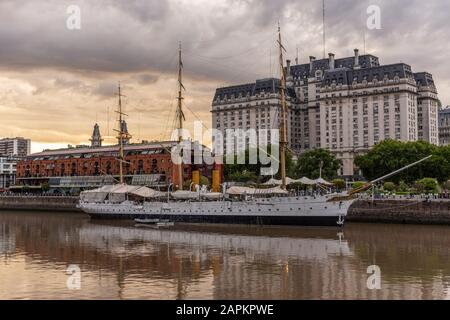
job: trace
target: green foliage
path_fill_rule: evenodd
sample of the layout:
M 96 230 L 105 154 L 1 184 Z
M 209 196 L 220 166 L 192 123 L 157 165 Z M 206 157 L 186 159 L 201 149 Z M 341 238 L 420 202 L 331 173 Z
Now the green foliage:
M 265 177 L 260 177 L 261 168 L 265 167 L 269 167 L 271 165 L 262 165 L 259 161 L 255 164 L 250 164 L 250 149 L 247 149 L 244 154 L 234 156 L 233 163 L 235 164 L 227 164 L 227 156 L 224 157 L 224 171 L 225 181 L 244 182 L 262 182 Z M 294 177 L 295 169 L 295 164 L 293 161 L 291 152 L 286 152 L 286 170 L 287 176 Z M 259 155 L 258 160 L 260 159 L 262 153 L 265 157 L 269 157 L 269 155 L 265 154 L 265 150 L 258 150 L 252 149 Z M 240 158 L 245 159 L 244 164 L 238 164 L 238 159 Z M 272 154 L 272 149 L 270 145 L 267 149 L 269 154 Z M 280 179 L 281 174 L 280 169 L 275 178 Z M 271 161 L 279 161 L 279 159 L 271 159 Z
M 358 189 L 362 187 L 367 183 L 363 182 L 355 182 L 352 184 L 352 188 L 354 189 Z
M 386 191 L 391 192 L 395 191 L 396 187 L 396 185 L 392 182 L 385 182 L 383 186 L 383 189 Z
M 409 189 L 408 183 L 407 185 L 404 181 L 400 181 L 400 182 L 397 187 L 397 194 L 402 193 L 406 193 L 408 192 L 410 188 Z
M 342 190 L 345 189 L 346 185 L 345 181 L 342 179 L 334 179 L 332 182 L 335 188 L 340 189 L 338 190 Z
M 307 177 L 311 179 L 316 179 L 320 177 L 320 165 L 322 161 L 322 176 L 324 179 L 331 180 L 337 177 L 337 172 L 343 163 L 335 157 L 330 151 L 322 149 L 315 149 L 304 153 L 299 157 L 295 171 L 295 177 Z
M 245 170 L 241 172 L 234 172 L 229 175 L 228 176 L 228 181 L 239 182 L 243 183 L 252 182 L 258 182 L 258 177 L 254 172 L 246 170 Z
M 423 178 L 425 179 L 418 180 L 415 185 L 416 190 L 421 193 L 437 193 L 438 191 L 438 185 L 439 187 L 437 180 L 432 178 Z
M 443 146 L 439 147 L 423 141 L 413 142 L 404 142 L 389 140 L 385 140 L 377 145 L 365 155 L 356 158 L 355 163 L 362 171 L 365 178 L 369 180 L 373 180 L 413 163 L 430 155 L 434 155 L 432 158 L 389 179 L 389 181 L 396 183 L 403 181 L 410 184 L 425 177 L 436 177 L 440 182 L 447 181 L 450 177 L 450 146 Z
M 185 180 L 183 184 L 183 189 L 185 190 L 189 190 L 189 189 L 191 186 L 192 180 Z
M 395 194 L 399 196 L 411 195 L 411 192 L 396 192 Z
M 204 176 L 200 176 L 200 186 L 210 186 L 210 183 L 208 178 Z M 189 190 L 190 185 L 191 187 L 192 180 L 185 180 L 183 184 L 184 191 L 185 190 Z
M 50 189 L 50 185 L 48 183 L 45 183 L 41 184 L 41 190 L 45 192 L 49 191 Z
M 209 179 L 206 177 L 202 175 L 201 177 L 200 175 L 200 185 L 203 186 L 203 185 L 205 186 L 209 186 L 210 184 Z

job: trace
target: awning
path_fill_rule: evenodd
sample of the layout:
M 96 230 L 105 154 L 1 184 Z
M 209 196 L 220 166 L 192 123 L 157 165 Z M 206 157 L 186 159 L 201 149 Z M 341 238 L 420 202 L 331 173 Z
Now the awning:
M 327 181 L 322 178 L 318 178 L 320 179 L 315 180 L 316 184 L 319 184 L 327 186 L 333 186 L 334 184 Z
M 282 180 L 279 180 L 271 178 L 270 180 L 263 184 L 266 185 L 282 185 Z M 297 181 L 291 178 L 287 177 L 286 180 L 286 184 L 289 185 L 297 182 Z
M 318 184 L 317 180 L 312 180 L 308 178 L 304 177 L 300 179 L 296 180 L 288 177 L 286 179 L 286 184 L 288 185 L 292 184 L 299 183 L 306 185 L 314 185 Z M 282 185 L 282 181 L 280 180 L 274 179 L 272 178 L 267 182 L 263 185 Z
M 317 183 L 313 180 L 310 179 L 306 177 L 304 177 L 296 181 L 298 182 L 305 185 L 316 185 Z
M 138 189 L 131 192 L 129 193 L 143 198 L 157 198 L 166 196 L 166 193 L 160 192 L 147 187 L 142 187 Z

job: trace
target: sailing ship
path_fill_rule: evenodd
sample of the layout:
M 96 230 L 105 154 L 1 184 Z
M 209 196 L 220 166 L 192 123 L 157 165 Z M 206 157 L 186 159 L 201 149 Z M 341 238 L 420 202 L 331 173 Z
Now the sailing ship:
M 287 191 L 286 160 L 287 143 L 286 108 L 286 71 L 283 64 L 283 49 L 280 26 L 278 32 L 278 41 L 281 77 L 280 88 L 280 156 L 281 186 L 269 189 L 257 189 L 238 187 L 233 187 L 221 193 L 211 193 L 202 191 L 198 188 L 197 192 L 184 191 L 181 182 L 178 191 L 165 193 L 145 187 L 131 186 L 124 184 L 122 169 L 122 165 L 124 161 L 123 144 L 124 132 L 119 124 L 118 136 L 120 151 L 119 155 L 120 167 L 120 184 L 111 186 L 105 186 L 100 189 L 82 192 L 80 196 L 79 208 L 93 218 L 112 219 L 119 219 L 168 220 L 173 222 L 192 223 L 249 224 L 262 225 L 296 225 L 319 226 L 343 226 L 349 209 L 352 204 L 356 199 L 355 194 L 370 187 L 370 183 L 363 188 L 349 193 L 334 193 L 327 191 L 310 195 L 303 195 L 293 194 Z M 179 53 L 179 65 L 178 82 L 179 86 L 177 111 L 179 135 L 179 143 L 183 139 L 181 130 L 183 126 L 184 116 L 182 108 L 183 94 L 181 48 L 180 44 Z M 122 118 L 121 92 L 119 87 L 119 122 Z M 179 178 L 182 182 L 182 168 L 179 164 Z

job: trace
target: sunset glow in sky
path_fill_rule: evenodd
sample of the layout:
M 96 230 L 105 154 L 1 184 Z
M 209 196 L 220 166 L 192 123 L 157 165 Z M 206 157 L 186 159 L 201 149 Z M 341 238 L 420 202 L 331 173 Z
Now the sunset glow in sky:
M 33 140 L 33 151 L 88 142 L 94 123 L 98 122 L 103 135 L 112 136 L 115 117 L 113 111 L 117 104 L 115 93 L 118 81 L 122 82 L 130 132 L 136 140 L 169 139 L 176 103 L 177 86 L 176 79 L 178 42 L 182 40 L 184 51 L 187 126 L 199 117 L 210 128 L 210 107 L 216 87 L 253 81 L 258 78 L 277 76 L 276 25 L 280 19 L 288 58 L 294 61 L 298 45 L 300 62 L 306 63 L 310 55 L 322 58 L 322 22 L 321 1 L 313 0 L 214 0 L 137 0 L 129 1 L 99 0 L 93 1 L 83 0 L 1 0 L 0 8 L 0 136 L 24 136 Z M 426 71 L 433 74 L 442 104 L 450 104 L 450 65 L 447 61 L 450 44 L 447 16 L 450 11 L 450 2 L 445 0 L 425 1 L 414 0 L 408 2 L 397 0 L 362 1 L 350 0 L 327 0 L 327 52 L 334 52 L 337 58 L 353 55 L 353 48 L 360 48 L 363 54 L 364 32 L 366 37 L 366 52 L 379 56 L 382 64 L 403 62 L 411 65 L 414 72 Z M 373 4 L 380 6 L 382 27 L 379 31 L 366 29 L 367 7 Z M 66 25 L 67 9 L 72 4 L 81 8 L 81 30 L 69 30 Z M 113 142 L 111 137 L 105 142 Z

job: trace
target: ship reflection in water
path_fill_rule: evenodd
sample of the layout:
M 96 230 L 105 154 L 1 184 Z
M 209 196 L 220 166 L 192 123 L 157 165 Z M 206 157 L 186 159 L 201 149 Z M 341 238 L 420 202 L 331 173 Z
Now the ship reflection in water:
M 168 230 L 137 228 L 132 224 L 121 222 L 94 222 L 82 215 L 2 212 L 0 218 L 0 299 L 138 299 L 149 299 L 450 299 L 450 227 L 348 224 L 342 232 L 334 228 L 300 228 L 270 227 L 178 225 Z M 78 265 L 81 271 L 81 290 L 68 290 L 66 269 L 70 265 Z M 376 264 L 381 268 L 381 290 L 367 289 L 367 267 Z

